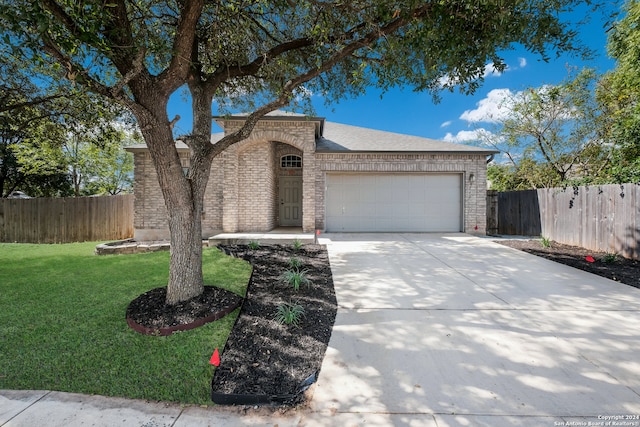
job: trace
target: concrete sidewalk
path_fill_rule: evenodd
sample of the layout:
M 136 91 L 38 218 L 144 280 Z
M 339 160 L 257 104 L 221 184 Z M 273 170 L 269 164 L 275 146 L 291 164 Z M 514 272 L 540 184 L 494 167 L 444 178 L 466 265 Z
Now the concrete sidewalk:
M 493 243 L 489 240 L 461 234 L 329 234 L 320 240 L 328 246 L 340 309 L 310 408 L 275 414 L 265 409 L 202 408 L 54 392 L 0 391 L 0 426 L 114 426 L 322 426 L 347 425 L 473 426 L 640 425 L 640 381 L 640 337 L 637 332 L 640 321 L 640 290 Z

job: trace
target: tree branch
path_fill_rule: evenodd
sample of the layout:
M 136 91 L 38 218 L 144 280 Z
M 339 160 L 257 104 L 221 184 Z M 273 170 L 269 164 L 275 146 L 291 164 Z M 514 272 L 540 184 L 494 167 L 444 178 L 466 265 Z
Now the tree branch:
M 6 105 L 4 101 L 0 107 L 0 113 L 11 111 L 25 107 L 29 107 L 39 105 L 53 100 L 58 99 L 63 97 L 63 95 L 51 95 L 42 98 L 38 98 L 28 101 L 18 103 L 10 105 Z
M 68 56 L 64 54 L 54 41 L 47 35 L 42 36 L 44 50 L 48 53 L 67 69 L 67 78 L 72 81 L 76 81 L 79 75 L 83 79 L 82 84 L 92 91 L 112 99 L 123 101 L 123 93 L 119 94 L 112 94 L 111 88 L 99 82 L 92 77 L 88 71 L 77 64 Z
M 113 87 L 111 91 L 114 98 L 118 96 L 119 93 L 124 93 L 123 90 L 124 86 L 128 85 L 132 80 L 140 75 L 144 69 L 144 60 L 146 53 L 146 48 L 141 48 L 136 56 L 131 63 L 133 66 L 126 73 L 120 81 Z
M 112 88 L 108 87 L 92 77 L 88 70 L 75 63 L 72 58 L 64 53 L 53 39 L 46 34 L 42 35 L 44 50 L 48 53 L 67 69 L 67 78 L 72 81 L 77 80 L 77 76 L 82 77 L 82 82 L 89 90 L 120 102 L 128 106 L 132 106 L 132 102 L 123 91 L 123 87 L 142 72 L 145 50 L 141 49 L 135 57 L 131 58 L 133 46 L 130 22 L 127 16 L 125 3 L 121 0 L 117 0 L 113 7 L 115 19 L 110 20 L 111 26 L 102 34 L 115 44 L 113 51 L 109 52 L 103 52 L 113 63 L 123 76 L 122 80 Z M 69 31 L 72 36 L 78 39 L 85 33 L 72 18 L 55 0 L 43 0 L 42 5 L 47 10 Z M 89 42 L 90 45 L 99 50 L 101 48 Z
M 222 65 L 213 73 L 213 78 L 209 80 L 208 84 L 209 88 L 216 88 L 224 81 L 230 79 L 255 75 L 263 66 L 272 62 L 275 58 L 288 52 L 300 49 L 312 45 L 313 41 L 308 38 L 301 38 L 286 42 L 274 47 L 255 59 L 250 63 L 243 65 L 237 64 L 236 66 Z
M 73 19 L 65 12 L 63 8 L 54 1 L 50 0 L 42 0 L 41 2 L 45 9 L 55 16 L 53 17 L 63 24 L 66 29 L 76 38 L 83 34 L 83 32 Z
M 304 48 L 305 47 L 312 46 L 315 41 L 308 37 L 304 37 L 284 42 L 283 42 L 267 51 L 249 63 L 243 65 L 239 64 L 230 65 L 226 64 L 219 65 L 212 75 L 209 85 L 210 88 L 217 88 L 224 81 L 230 79 L 255 75 L 263 66 L 268 64 L 278 57 L 286 53 Z M 377 31 L 372 31 L 366 36 L 347 45 L 353 45 L 359 42 L 364 43 L 355 50 L 368 45 L 377 39 L 385 35 L 393 33 L 407 24 L 409 20 L 406 16 L 401 18 L 399 14 L 395 14 L 391 22 L 381 28 Z M 367 27 L 367 22 L 362 22 L 347 30 L 339 37 L 330 37 L 328 42 L 332 42 L 345 41 L 356 35 L 360 31 Z M 407 16 L 411 18 L 417 18 L 422 16 L 430 9 L 430 5 L 426 5 L 415 9 Z M 318 1 L 318 5 L 322 4 L 324 8 L 328 4 Z M 264 28 L 265 33 L 271 38 L 276 39 L 268 34 Z
M 249 137 L 258 121 L 268 113 L 288 105 L 293 95 L 294 90 L 309 81 L 330 70 L 337 64 L 360 49 L 370 45 L 380 38 L 393 33 L 406 25 L 410 19 L 421 17 L 429 11 L 431 5 L 427 4 L 413 10 L 410 14 L 398 17 L 385 25 L 371 31 L 359 39 L 353 41 L 331 56 L 317 67 L 308 70 L 291 79 L 284 84 L 277 98 L 257 109 L 249 115 L 240 129 L 226 136 L 215 144 L 209 146 L 205 156 L 212 159 L 232 145 Z M 303 47 L 307 39 L 299 39 L 288 43 L 300 43 Z M 285 45 L 281 45 L 276 48 L 286 49 Z M 256 66 L 256 61 L 246 66 Z M 291 51 L 293 45 L 289 45 Z
M 204 0 L 190 0 L 181 3 L 181 12 L 173 44 L 173 52 L 171 61 L 168 67 L 157 77 L 158 88 L 166 93 L 171 93 L 183 84 L 189 71 L 192 48 L 195 40 L 196 27 L 201 15 L 204 4 Z

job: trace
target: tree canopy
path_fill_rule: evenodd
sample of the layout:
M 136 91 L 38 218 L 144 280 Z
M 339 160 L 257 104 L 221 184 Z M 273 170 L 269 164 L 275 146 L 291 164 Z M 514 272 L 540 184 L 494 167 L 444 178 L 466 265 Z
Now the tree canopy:
M 445 1 L 387 0 L 275 0 L 186 1 L 114 0 L 105 1 L 45 0 L 7 0 L 0 8 L 0 25 L 5 43 L 14 47 L 14 53 L 35 64 L 49 64 L 72 83 L 125 105 L 135 115 L 155 166 L 168 210 L 172 249 L 167 303 L 171 304 L 202 294 L 200 212 L 213 158 L 233 144 L 247 137 L 258 120 L 268 112 L 287 106 L 309 106 L 309 94 L 320 93 L 328 103 L 347 96 L 356 96 L 374 85 L 384 90 L 401 85 L 436 94 L 446 87 L 472 93 L 482 81 L 484 66 L 490 61 L 498 71 L 506 67 L 500 53 L 518 44 L 546 58 L 554 52 L 577 51 L 575 32 L 560 14 L 584 2 L 576 0 L 451 0 Z M 167 117 L 168 97 L 186 84 L 193 101 L 193 132 L 184 139 L 190 149 L 190 175 L 184 177 L 171 130 L 176 119 Z M 250 112 L 243 126 L 215 144 L 210 144 L 212 101 L 224 111 Z
M 487 142 L 504 153 L 508 161 L 489 166 L 488 174 L 495 190 L 510 190 L 579 184 L 640 182 L 640 3 L 634 0 L 625 4 L 622 18 L 609 27 L 608 52 L 617 61 L 614 69 L 598 77 L 593 70 L 586 70 L 558 85 L 529 89 L 506 101 L 510 114 L 499 123 L 495 133 L 485 133 Z
M 615 182 L 640 182 L 640 2 L 633 0 L 626 3 L 624 9 L 626 13 L 620 20 L 613 25 L 609 34 L 608 52 L 616 61 L 616 67 L 602 77 L 598 95 L 598 99 L 606 109 L 610 124 L 610 134 L 618 149 L 614 152 L 615 160 L 610 171 L 610 175 Z
M 523 91 L 506 97 L 501 108 L 508 113 L 497 121 L 495 133 L 486 132 L 483 138 L 485 143 L 500 151 L 505 163 L 490 166 L 489 174 L 493 189 L 508 190 L 561 186 L 573 182 L 596 182 L 600 179 L 607 180 L 603 175 L 611 160 L 611 146 L 606 131 L 607 117 L 594 95 L 598 77 L 593 69 L 584 69 L 576 74 L 571 74 L 561 84 L 529 88 Z
M 21 190 L 32 196 L 68 196 L 74 193 L 78 196 L 93 191 L 109 192 L 107 188 L 95 185 L 112 172 L 101 166 L 110 163 L 113 167 L 118 165 L 112 157 L 119 154 L 122 165 L 131 173 L 131 160 L 123 150 L 118 151 L 125 136 L 125 129 L 131 125 L 125 110 L 117 104 L 74 86 L 63 80 L 50 84 L 45 80 L 55 78 L 55 73 L 45 68 L 35 67 L 12 54 L 10 49 L 3 45 L 0 60 L 0 193 L 4 197 L 16 190 Z M 92 179 L 92 185 L 86 187 L 81 181 L 77 166 L 82 163 L 86 166 L 82 172 Z M 74 156 L 81 153 L 70 148 L 83 146 L 82 157 Z

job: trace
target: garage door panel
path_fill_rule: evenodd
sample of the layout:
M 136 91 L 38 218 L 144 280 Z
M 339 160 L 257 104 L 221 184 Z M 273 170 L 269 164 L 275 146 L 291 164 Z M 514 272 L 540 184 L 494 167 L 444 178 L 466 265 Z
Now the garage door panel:
M 462 217 L 462 182 L 460 174 L 327 174 L 326 211 L 326 231 L 385 231 L 398 232 L 461 231 Z

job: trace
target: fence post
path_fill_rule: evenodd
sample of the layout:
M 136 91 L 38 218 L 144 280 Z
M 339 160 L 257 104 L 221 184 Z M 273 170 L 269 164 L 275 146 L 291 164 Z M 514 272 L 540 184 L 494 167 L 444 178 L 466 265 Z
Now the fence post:
M 498 192 L 495 190 L 487 190 L 486 213 L 487 216 L 486 221 L 486 231 L 487 235 L 498 235 Z

